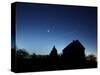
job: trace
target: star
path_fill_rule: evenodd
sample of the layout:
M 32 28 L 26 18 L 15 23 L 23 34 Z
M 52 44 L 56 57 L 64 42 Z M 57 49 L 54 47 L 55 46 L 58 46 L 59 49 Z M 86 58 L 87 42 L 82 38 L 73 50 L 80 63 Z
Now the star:
M 49 33 L 50 31 L 48 28 L 47 32 Z

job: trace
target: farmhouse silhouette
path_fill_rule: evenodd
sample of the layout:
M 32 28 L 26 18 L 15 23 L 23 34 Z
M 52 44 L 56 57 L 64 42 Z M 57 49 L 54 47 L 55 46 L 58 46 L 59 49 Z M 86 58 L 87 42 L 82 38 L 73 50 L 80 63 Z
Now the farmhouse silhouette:
M 63 49 L 63 53 L 62 56 L 63 62 L 68 64 L 69 65 L 82 65 L 85 61 L 85 49 L 83 45 L 81 44 L 79 40 L 73 40 L 73 42 L 72 42 L 67 46 Z

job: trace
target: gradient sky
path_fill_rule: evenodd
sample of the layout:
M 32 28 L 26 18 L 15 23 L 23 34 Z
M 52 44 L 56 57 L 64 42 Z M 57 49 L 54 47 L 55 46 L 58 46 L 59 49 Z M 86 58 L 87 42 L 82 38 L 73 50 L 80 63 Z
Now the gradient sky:
M 40 4 L 34 4 L 20 3 L 16 3 L 16 44 L 17 48 L 23 48 L 30 53 L 43 54 L 49 54 L 54 44 L 58 51 L 58 53 L 62 53 L 62 49 L 68 45 L 71 42 L 78 39 L 83 45 L 86 49 L 85 50 L 86 54 L 97 54 L 97 8 L 95 7 L 88 7 L 70 6 L 64 6 Z

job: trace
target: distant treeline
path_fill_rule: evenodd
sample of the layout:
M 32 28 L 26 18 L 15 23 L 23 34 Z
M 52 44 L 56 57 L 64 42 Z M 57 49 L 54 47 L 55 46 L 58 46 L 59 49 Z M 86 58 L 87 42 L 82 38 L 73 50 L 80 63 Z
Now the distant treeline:
M 58 54 L 57 52 L 57 48 L 56 50 L 55 45 L 52 49 L 51 52 L 47 55 L 38 55 L 34 53 L 33 54 L 29 54 L 26 50 L 22 49 L 15 50 L 17 49 L 12 48 L 12 63 L 11 68 L 12 66 L 12 71 L 19 72 L 26 72 L 41 71 L 57 70 L 73 69 L 91 68 L 96 68 L 97 66 L 97 60 L 96 56 L 91 54 L 91 55 L 86 56 L 84 53 L 84 50 L 80 50 L 83 49 L 78 46 L 72 43 L 70 45 L 65 48 L 64 47 L 63 52 L 62 54 Z M 75 43 L 78 44 L 79 46 L 79 43 Z M 69 47 L 70 46 L 70 49 Z
M 84 64 L 78 65 L 74 66 L 76 65 L 73 65 L 76 63 L 73 62 L 74 64 L 68 64 L 63 62 L 62 57 L 62 55 L 58 55 L 53 57 L 52 55 L 37 55 L 34 53 L 31 55 L 27 52 L 24 50 L 20 49 L 16 51 L 15 52 L 15 49 L 12 49 L 12 51 L 13 55 L 12 53 L 13 62 L 14 61 L 16 62 L 12 63 L 12 69 L 16 71 L 14 72 L 26 72 L 39 71 L 43 71 L 47 70 L 45 71 L 52 70 L 57 70 L 70 69 L 74 69 L 89 68 L 96 68 L 97 66 L 97 59 L 95 55 L 89 55 L 85 57 L 85 61 Z M 76 61 L 74 58 L 72 60 Z M 13 56 L 14 54 L 15 54 L 15 56 Z M 67 58 L 66 61 L 67 63 Z M 16 54 L 15 53 L 16 52 Z

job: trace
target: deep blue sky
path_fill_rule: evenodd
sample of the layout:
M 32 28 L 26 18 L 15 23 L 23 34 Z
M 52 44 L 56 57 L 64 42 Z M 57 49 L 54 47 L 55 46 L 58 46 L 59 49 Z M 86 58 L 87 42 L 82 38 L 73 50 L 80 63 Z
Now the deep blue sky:
M 26 49 L 29 53 L 44 54 L 49 54 L 54 44 L 58 51 L 58 53 L 61 53 L 63 48 L 67 46 L 68 44 L 74 40 L 80 40 L 80 41 L 86 49 L 86 54 L 91 54 L 89 53 L 96 54 L 97 50 L 97 8 L 95 7 L 88 7 L 70 6 L 47 5 L 37 4 L 31 4 L 21 3 L 17 3 L 16 6 L 16 44 L 18 48 L 22 48 Z

